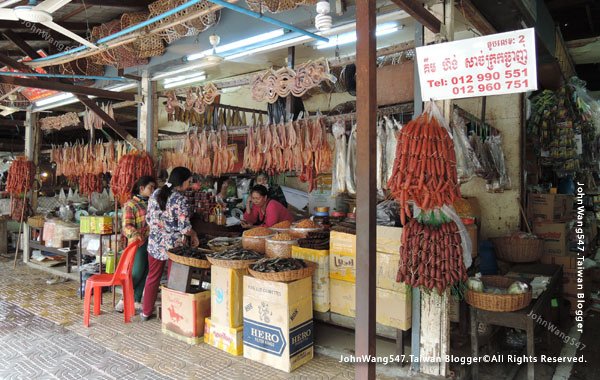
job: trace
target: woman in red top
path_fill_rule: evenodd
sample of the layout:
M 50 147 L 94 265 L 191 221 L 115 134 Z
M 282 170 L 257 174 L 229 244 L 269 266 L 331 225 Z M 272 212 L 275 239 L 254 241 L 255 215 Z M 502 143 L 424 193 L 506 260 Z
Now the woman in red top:
M 248 199 L 244 216 L 243 227 L 258 226 L 270 227 L 278 223 L 286 220 L 292 222 L 293 218 L 290 212 L 282 204 L 275 200 L 269 199 L 267 195 L 268 193 L 267 189 L 261 185 L 257 185 L 252 188 L 251 195 Z

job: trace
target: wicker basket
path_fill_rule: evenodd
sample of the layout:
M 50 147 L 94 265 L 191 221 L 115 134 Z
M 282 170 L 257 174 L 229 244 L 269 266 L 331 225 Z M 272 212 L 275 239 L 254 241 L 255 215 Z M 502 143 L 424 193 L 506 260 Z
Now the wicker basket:
M 252 264 L 259 260 L 258 259 L 254 260 L 227 260 L 215 259 L 209 256 L 207 256 L 208 261 L 213 265 L 226 268 L 235 269 L 243 269 L 248 268 Z
M 165 48 L 161 37 L 155 33 L 150 35 L 146 35 L 129 44 L 125 45 L 126 49 L 130 50 L 133 55 L 140 59 L 148 58 L 164 54 Z M 124 13 L 121 17 L 121 28 L 124 29 L 141 23 L 147 20 L 150 16 L 148 12 L 137 12 L 135 13 Z
M 34 215 L 36 216 L 29 217 L 27 221 L 30 227 L 35 228 L 42 228 L 44 227 L 45 219 L 42 215 Z
M 530 287 L 527 292 L 522 294 L 494 294 L 474 291 L 467 289 L 465 300 L 470 305 L 479 309 L 497 312 L 510 312 L 519 310 L 528 306 L 532 298 L 532 293 Z M 501 288 L 507 288 L 516 280 L 500 276 L 482 276 L 481 280 L 485 286 Z
M 270 235 L 266 236 L 242 236 L 242 248 L 252 250 L 264 254 L 266 250 L 266 239 L 271 237 L 274 235 Z
M 265 239 L 265 253 L 266 257 L 276 258 L 277 257 L 288 258 L 292 257 L 292 246 L 297 245 L 299 240 L 291 240 L 287 241 L 281 240 Z
M 211 250 L 217 252 L 221 252 L 234 248 L 238 248 L 242 246 L 242 243 L 241 238 L 235 238 L 236 242 L 230 245 L 226 246 L 221 246 L 221 247 L 212 243 L 214 241 L 220 239 L 219 237 L 208 242 L 207 245 Z M 229 240 L 233 240 L 235 239 L 231 239 Z
M 313 262 L 304 260 L 308 267 L 300 269 L 288 271 L 278 272 L 259 272 L 252 270 L 251 265 L 248 269 L 250 274 L 254 277 L 262 280 L 282 282 L 289 282 L 299 280 L 307 277 L 311 277 L 314 272 L 316 268 L 316 264 Z
M 208 260 L 204 260 L 193 258 L 181 256 L 170 252 L 168 252 L 168 256 L 171 261 L 184 265 L 192 267 L 201 268 L 210 268 L 211 264 Z
M 490 238 L 494 245 L 497 258 L 504 261 L 515 263 L 522 263 L 538 261 L 541 257 L 543 253 L 544 243 L 543 239 L 522 238 L 508 236 L 504 237 Z

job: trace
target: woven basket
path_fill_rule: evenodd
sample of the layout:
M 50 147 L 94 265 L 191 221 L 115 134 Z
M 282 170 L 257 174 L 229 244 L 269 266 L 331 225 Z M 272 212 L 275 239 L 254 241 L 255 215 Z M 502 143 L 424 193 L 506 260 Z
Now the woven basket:
M 158 0 L 148 5 L 150 13 L 150 17 L 157 16 L 166 12 L 173 8 L 171 4 L 170 0 Z M 167 28 L 158 33 L 159 36 L 168 44 L 169 44 L 181 38 L 181 37 L 174 28 Z M 157 24 L 164 24 L 172 22 L 176 19 L 177 15 L 176 14 L 167 17 L 157 22 Z
M 494 245 L 497 258 L 504 261 L 515 263 L 524 263 L 538 261 L 541 257 L 543 253 L 544 243 L 543 239 L 526 239 L 515 237 L 508 236 L 504 237 L 490 238 Z
M 164 44 L 162 38 L 157 34 L 150 34 L 139 38 L 131 44 L 126 45 L 139 59 L 148 58 L 163 55 L 165 50 Z M 138 12 L 134 13 L 124 13 L 121 18 L 121 25 L 122 29 L 138 24 L 152 17 L 148 12 Z
M 470 305 L 479 309 L 497 312 L 511 312 L 525 308 L 531 303 L 532 295 L 530 287 L 527 292 L 522 294 L 495 294 L 478 292 L 467 289 L 465 300 Z M 482 276 L 481 280 L 485 286 L 507 289 L 515 280 L 501 276 Z
M 248 269 L 250 274 L 254 277 L 262 280 L 282 282 L 289 282 L 299 280 L 307 277 L 311 277 L 314 272 L 316 268 L 316 264 L 313 262 L 304 260 L 308 267 L 302 269 L 280 272 L 259 272 L 252 270 L 251 265 Z
M 37 228 L 42 228 L 44 227 L 45 219 L 42 215 L 34 215 L 36 216 L 29 217 L 27 221 L 30 227 Z
M 83 75 L 94 76 L 99 76 L 104 74 L 104 67 L 95 63 L 88 57 L 84 57 L 75 61 L 75 64 L 78 69 Z
M 214 239 L 208 242 L 207 245 L 212 251 L 217 252 L 221 252 L 234 248 L 240 248 L 242 245 L 241 238 L 236 238 L 237 242 L 231 245 L 227 246 L 218 246 L 211 243 Z
M 210 268 L 211 264 L 208 260 L 204 260 L 186 257 L 178 255 L 168 252 L 168 256 L 171 261 L 184 265 L 192 267 L 201 268 Z
M 215 259 L 209 256 L 207 256 L 208 261 L 213 265 L 226 268 L 235 269 L 243 269 L 247 268 L 252 264 L 259 260 L 258 259 L 254 260 L 225 260 Z

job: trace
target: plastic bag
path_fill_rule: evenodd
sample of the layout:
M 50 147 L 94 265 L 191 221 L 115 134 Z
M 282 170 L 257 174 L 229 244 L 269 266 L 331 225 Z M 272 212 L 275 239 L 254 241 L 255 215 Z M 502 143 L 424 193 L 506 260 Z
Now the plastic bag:
M 332 127 L 332 133 L 335 139 L 335 152 L 334 163 L 332 171 L 332 196 L 336 196 L 346 191 L 346 170 L 347 148 L 347 142 L 345 132 L 345 124 L 341 121 L 337 121 Z
M 356 132 L 357 125 L 355 124 L 352 128 L 348 142 L 347 152 L 346 169 L 346 188 L 349 194 L 353 195 L 356 194 L 356 183 L 355 179 L 356 173 L 356 138 L 357 130 Z
M 497 173 L 498 173 L 498 177 L 497 177 L 499 189 L 502 191 L 511 189 L 511 181 L 507 171 L 504 155 L 502 148 L 502 140 L 500 135 L 495 136 L 489 136 L 486 140 L 485 144 L 488 149 Z
M 480 169 L 476 171 L 477 176 L 489 181 L 496 179 L 498 176 L 489 151 L 482 140 L 478 135 L 472 135 L 469 139 L 470 144 L 473 149 L 480 164 Z
M 91 206 L 96 209 L 98 213 L 102 214 L 112 209 L 113 201 L 112 202 L 108 193 L 106 189 L 101 193 L 93 193 L 91 197 Z
M 454 110 L 452 119 L 454 138 L 454 144 L 457 166 L 457 171 L 459 182 L 463 183 L 467 182 L 482 170 L 481 165 L 471 145 L 467 136 L 467 130 L 464 119 L 459 115 L 457 110 Z
M 397 226 L 400 219 L 399 210 L 399 206 L 397 202 L 393 200 L 387 200 L 382 202 L 377 205 L 376 210 L 377 225 L 388 226 Z

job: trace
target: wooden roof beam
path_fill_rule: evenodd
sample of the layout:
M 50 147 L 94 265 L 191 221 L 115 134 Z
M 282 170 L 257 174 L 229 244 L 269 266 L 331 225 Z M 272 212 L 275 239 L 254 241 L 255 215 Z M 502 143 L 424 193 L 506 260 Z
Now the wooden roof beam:
M 0 83 L 25 87 L 37 88 L 71 93 L 75 95 L 80 95 L 93 96 L 117 100 L 130 101 L 135 100 L 135 94 L 131 93 L 111 91 L 92 87 L 78 86 L 64 83 L 48 81 L 49 80 L 21 78 L 9 76 L 0 76 Z
M 408 13 L 412 17 L 428 29 L 434 33 L 440 33 L 441 27 L 441 21 L 434 16 L 433 14 L 423 7 L 423 6 L 419 1 L 415 0 L 392 0 L 397 6 Z
M 134 137 L 123 127 L 114 119 L 110 117 L 107 113 L 103 111 L 101 107 L 96 104 L 96 102 L 86 96 L 76 95 L 80 102 L 86 106 L 99 117 L 113 130 L 121 137 L 128 142 L 137 149 L 142 149 L 142 145 L 140 141 Z
M 33 70 L 28 66 L 3 54 L 0 54 L 0 63 L 13 69 L 16 70 L 29 73 L 33 72 Z
M 481 13 L 475 6 L 471 0 L 458 0 L 455 4 L 456 7 L 461 13 L 465 18 L 468 21 L 473 25 L 473 27 L 483 35 L 495 34 L 497 31 L 485 17 Z
M 10 41 L 26 55 L 33 59 L 40 58 L 40 56 L 34 48 L 33 48 L 27 43 L 16 33 L 10 30 L 3 31 L 4 36 Z
M 60 22 L 60 25 L 65 28 L 72 31 L 85 31 L 101 24 L 97 23 L 74 22 Z M 4 30 L 8 29 L 17 30 L 24 30 L 31 29 L 27 26 L 28 22 L 20 21 L 8 21 L 2 20 L 1 29 Z M 40 24 L 30 23 L 28 24 L 34 25 L 39 28 L 50 29 Z M 120 4 L 124 7 L 127 6 L 124 4 Z

